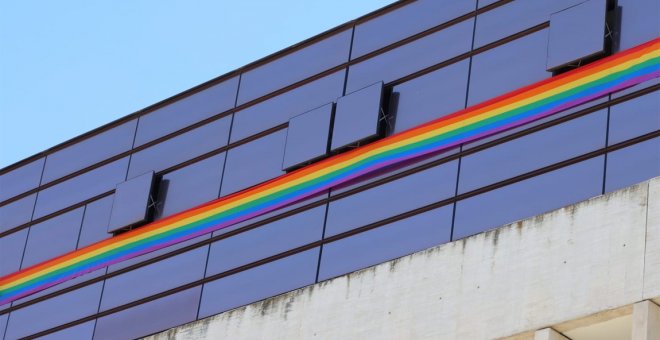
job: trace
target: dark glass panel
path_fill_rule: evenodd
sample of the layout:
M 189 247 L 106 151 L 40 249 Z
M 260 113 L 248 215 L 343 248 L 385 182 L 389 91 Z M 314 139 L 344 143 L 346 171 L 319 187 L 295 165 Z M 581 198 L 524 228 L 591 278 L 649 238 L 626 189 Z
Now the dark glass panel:
M 341 70 L 291 90 L 244 109 L 235 113 L 231 134 L 230 142 L 235 142 L 260 132 L 287 122 L 292 117 L 330 102 L 334 101 L 343 94 L 344 82 L 346 71 Z
M 427 0 L 419 0 L 358 25 L 355 29 L 351 58 L 354 59 L 368 53 L 451 20 L 475 10 L 475 0 L 451 0 L 447 1 Z
M 40 191 L 38 195 L 34 216 L 35 219 L 39 218 L 85 200 L 104 193 L 114 190 L 116 184 L 125 180 L 129 157 L 126 157 L 80 175 Z
M 328 151 L 328 143 L 330 126 L 334 104 L 330 103 L 292 118 L 289 122 L 287 130 L 286 144 L 282 169 L 284 170 L 310 162 L 326 155 Z
M 129 303 L 203 278 L 209 246 L 204 246 L 148 265 L 113 277 L 106 280 L 100 308 L 101 311 L 109 309 Z
M 608 143 L 611 145 L 633 138 L 655 131 L 660 130 L 660 91 L 654 92 L 610 107 L 610 122 Z
M 0 238 L 0 260 L 0 277 L 19 271 L 28 233 L 28 229 L 24 229 L 7 235 Z
M 98 282 L 81 288 L 25 307 L 11 312 L 5 336 L 8 339 L 16 339 L 40 332 L 93 314 L 97 312 L 100 297 L 102 288 L 102 282 Z
M 72 279 L 67 280 L 61 283 L 43 290 L 19 299 L 14 301 L 11 306 L 16 306 L 25 302 L 36 299 L 38 298 L 64 289 L 90 280 L 94 278 L 100 277 L 106 273 L 106 269 L 104 268 L 83 275 Z
M 146 221 L 148 217 L 148 208 L 151 199 L 155 176 L 153 170 L 146 173 L 130 179 L 117 185 L 115 190 L 112 211 L 108 228 L 108 232 L 111 233 L 129 226 Z
M 92 339 L 96 320 L 92 320 L 87 322 L 58 331 L 39 338 L 41 340 L 69 340 L 76 339 L 81 340 L 88 339 Z
M 473 57 L 468 101 L 468 106 L 474 105 L 541 80 L 553 75 L 546 71 L 546 50 L 548 29 L 540 31 L 505 44 L 479 54 Z
M 453 205 L 449 205 L 398 221 L 343 239 L 324 245 L 322 255 L 319 272 L 319 280 L 324 280 L 384 262 L 450 241 Z
M 374 57 L 351 66 L 349 69 L 346 92 L 352 92 L 381 80 L 387 84 L 403 77 L 470 51 L 474 19 L 470 19 L 447 28 Z
M 113 340 L 124 339 L 133 339 L 141 337 L 187 323 L 195 320 L 199 303 L 201 285 L 193 288 L 167 296 L 115 313 L 97 319 L 96 329 L 94 339 L 97 340 L 109 339 Z
M 84 207 L 82 207 L 57 216 L 43 222 L 30 226 L 29 234 L 24 257 L 21 268 L 26 268 L 33 265 L 50 259 L 76 249 L 79 234 L 82 222 Z
M 286 130 L 281 130 L 229 150 L 227 153 L 227 158 L 221 190 L 221 196 L 227 195 L 284 174 L 281 169 L 285 143 L 286 134 Z
M 604 157 L 600 156 L 519 182 L 472 197 L 457 202 L 453 236 L 454 240 L 466 237 L 519 220 L 527 218 L 572 204 L 598 195 L 602 192 Z
M 35 188 L 39 186 L 45 159 L 45 157 L 37 160 L 10 171 L 1 175 L 0 176 L 0 201 L 3 201 L 19 194 Z
M 458 161 L 452 161 L 358 193 L 332 202 L 329 204 L 325 236 L 331 236 L 415 209 L 433 203 L 452 197 L 455 191 L 457 168 Z
M 242 74 L 239 90 L 238 101 L 239 105 L 305 79 L 326 70 L 348 61 L 352 30 L 348 29 L 296 51 L 276 59 Z
M 660 26 L 657 22 L 660 11 L 660 3 L 656 0 L 618 0 L 617 3 L 619 20 L 615 27 L 615 38 L 616 44 L 614 50 L 616 52 L 628 49 L 656 38 L 660 35 Z
M 9 314 L 8 313 L 6 314 L 1 314 L 0 317 L 0 335 L 2 335 L 4 340 L 5 331 Z
M 465 105 L 469 65 L 469 60 L 464 60 L 393 87 L 390 103 L 390 114 L 394 115 L 394 133 L 401 132 L 462 109 Z
M 78 243 L 78 248 L 81 248 L 107 238 L 112 237 L 112 235 L 107 233 L 107 230 L 113 201 L 113 197 L 112 195 L 90 203 L 86 205 L 81 231 Z
M 483 187 L 504 180 L 590 152 L 605 147 L 605 138 L 607 126 L 607 109 L 593 113 L 489 148 L 462 158 L 459 183 L 459 194 Z
M 159 185 L 155 218 L 158 219 L 174 214 L 218 198 L 225 154 L 223 153 L 195 163 L 194 163 L 183 168 L 163 175 Z
M 332 132 L 331 149 L 336 150 L 378 136 L 382 98 L 383 98 L 383 83 L 379 82 L 347 95 L 338 99 L 337 102 Z
M 660 138 L 655 138 L 625 148 L 608 153 L 607 160 L 605 191 L 608 192 L 623 188 L 655 177 L 660 176 Z
M 135 147 L 139 146 L 163 136 L 228 110 L 234 107 L 238 85 L 238 77 L 234 77 L 205 89 L 141 116 L 140 118 L 135 140 Z
M 311 284 L 315 283 L 319 252 L 319 248 L 315 248 L 232 275 L 204 284 L 199 314 L 200 318 L 220 313 L 224 311 L 267 298 Z
M 208 263 L 207 276 L 223 272 L 235 268 L 308 244 L 321 239 L 325 215 L 325 206 L 320 206 L 276 221 L 213 243 L 211 247 Z
M 102 161 L 126 151 L 131 150 L 133 143 L 137 120 L 133 120 L 72 145 L 47 156 L 43 176 L 42 183 L 47 183 L 84 168 Z
M 34 208 L 36 198 L 38 194 L 33 194 L 0 207 L 0 233 L 11 229 L 17 226 L 30 222 Z
M 230 126 L 231 124 L 231 117 L 226 117 L 217 120 L 160 143 L 138 152 L 132 155 L 128 178 L 132 178 L 151 170 L 159 172 L 168 168 L 227 145 Z

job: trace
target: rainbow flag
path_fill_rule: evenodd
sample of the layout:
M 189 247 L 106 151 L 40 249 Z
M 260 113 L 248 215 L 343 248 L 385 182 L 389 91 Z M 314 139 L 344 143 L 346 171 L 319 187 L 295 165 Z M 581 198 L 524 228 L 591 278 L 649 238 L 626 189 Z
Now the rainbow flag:
M 564 110 L 654 78 L 660 76 L 660 37 L 644 44 L 558 76 L 534 84 L 361 147 L 329 158 L 226 197 L 221 198 L 117 236 L 77 250 L 0 278 L 0 306 L 92 271 L 194 238 L 270 212 L 386 167 L 433 154 L 550 116 Z

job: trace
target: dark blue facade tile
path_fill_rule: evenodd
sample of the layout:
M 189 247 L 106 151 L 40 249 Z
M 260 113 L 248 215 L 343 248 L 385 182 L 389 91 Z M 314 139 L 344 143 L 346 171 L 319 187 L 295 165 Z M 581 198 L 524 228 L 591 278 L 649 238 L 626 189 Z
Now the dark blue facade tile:
M 608 144 L 611 145 L 655 131 L 660 130 L 660 91 L 655 91 L 645 95 L 610 107 L 610 120 Z
M 660 13 L 660 3 L 656 0 L 617 0 L 617 6 L 618 18 L 617 22 L 614 26 L 615 31 L 614 42 L 615 40 L 614 52 L 623 51 L 656 38 L 660 35 L 660 25 L 657 25 L 658 13 Z
M 117 183 L 123 182 L 126 178 L 126 173 L 128 166 L 129 158 L 125 157 L 80 175 L 72 178 L 40 191 L 38 194 L 36 206 L 34 214 L 34 219 L 39 218 L 109 191 L 114 190 Z
M 131 178 L 124 182 L 118 184 L 115 190 L 111 216 L 107 232 L 111 233 L 136 224 L 145 222 L 148 218 L 148 208 L 151 203 L 152 197 L 152 193 L 155 180 L 155 175 L 153 171 L 149 171 L 144 174 Z
M 359 57 L 413 35 L 424 31 L 466 14 L 474 11 L 476 0 L 451 0 L 447 1 L 427 0 L 420 0 L 408 4 L 402 7 L 369 20 L 356 26 L 354 35 L 351 59 Z
M 328 145 L 330 128 L 334 107 L 333 102 L 320 107 L 297 116 L 293 117 L 288 123 L 286 142 L 282 170 L 285 170 L 300 166 L 325 156 L 328 152 Z
M 201 286 L 199 286 L 170 295 L 115 313 L 97 319 L 97 323 L 94 338 L 96 340 L 100 340 L 109 339 L 114 340 L 133 339 L 149 335 L 153 333 L 190 322 L 195 320 L 199 303 Z
M 208 263 L 207 276 L 220 273 L 302 246 L 320 240 L 322 236 L 325 213 L 325 206 L 320 206 L 267 224 L 245 232 L 212 243 Z
M 28 233 L 28 229 L 25 229 L 6 235 L 0 238 L 0 260 L 0 277 L 10 274 L 19 270 L 21 265 L 21 260 L 23 255 Z
M 457 202 L 454 225 L 453 240 L 466 237 L 522 219 L 530 217 L 581 201 L 598 195 L 602 193 L 604 156 L 600 156 L 565 167 Z
M 172 103 L 159 108 L 140 117 L 135 140 L 135 146 L 137 147 L 161 137 L 208 118 L 226 111 L 233 108 L 236 98 L 238 87 L 238 76 L 224 81 L 183 98 L 179 99 Z
M 238 105 L 242 104 L 302 80 L 339 65 L 348 61 L 352 33 L 352 29 L 348 29 L 307 46 L 302 49 L 288 54 L 241 74 L 241 79 L 238 97 Z
M 159 172 L 168 168 L 227 145 L 231 121 L 231 117 L 224 117 L 175 137 L 140 151 L 132 155 L 128 178 L 131 178 L 142 174 L 148 171 L 154 171 Z
M 605 187 L 605 191 L 609 192 L 629 186 L 655 177 L 660 176 L 660 138 L 656 138 L 649 140 L 618 150 L 608 153 L 607 158 L 607 166 Z
M 132 120 L 84 140 L 53 153 L 47 156 L 43 175 L 42 184 L 48 183 L 52 181 L 124 152 L 131 150 L 135 134 L 137 124 L 137 120 Z
M 384 262 L 450 241 L 451 237 L 451 230 L 453 205 L 449 205 L 401 220 L 358 234 L 333 242 L 324 245 L 319 270 L 319 280 L 324 280 Z
M 29 234 L 24 257 L 21 268 L 26 268 L 33 265 L 50 259 L 76 249 L 79 234 L 81 227 L 84 211 L 84 207 L 76 209 L 54 217 L 43 222 L 30 226 Z
M 4 340 L 4 335 L 5 333 L 7 322 L 9 314 L 7 313 L 8 314 L 4 314 L 0 315 L 0 333 L 3 337 Z
M 37 195 L 35 193 L 0 207 L 0 232 L 4 232 L 13 228 L 31 221 L 31 219 Z
M 326 237 L 335 235 L 412 210 L 433 203 L 452 197 L 455 190 L 458 161 L 446 163 L 358 193 L 332 202 L 329 205 L 325 233 Z
M 40 185 L 41 178 L 45 161 L 45 157 L 37 160 L 0 175 L 0 201 L 3 201 L 17 195 L 35 188 Z
M 378 82 L 367 87 L 341 97 L 337 101 L 332 131 L 331 148 L 333 151 L 365 141 L 372 139 L 378 136 L 380 132 L 382 104 L 383 98 L 383 82 Z
M 356 64 L 349 67 L 347 86 L 347 92 L 352 92 L 379 81 L 389 83 L 408 75 L 470 51 L 474 24 L 474 19 L 470 19 L 451 26 L 442 30 Z
M 464 157 L 461 162 L 461 166 L 459 182 L 459 194 L 473 190 L 547 166 L 605 147 L 607 124 L 607 110 L 605 109 L 590 114 L 492 147 Z
M 82 226 L 78 243 L 78 249 L 113 236 L 107 232 L 114 197 L 111 195 L 90 203 L 86 205 Z
M 319 247 L 306 251 L 228 276 L 205 284 L 203 291 L 199 313 L 200 318 L 206 317 L 279 294 L 315 283 L 318 261 Z

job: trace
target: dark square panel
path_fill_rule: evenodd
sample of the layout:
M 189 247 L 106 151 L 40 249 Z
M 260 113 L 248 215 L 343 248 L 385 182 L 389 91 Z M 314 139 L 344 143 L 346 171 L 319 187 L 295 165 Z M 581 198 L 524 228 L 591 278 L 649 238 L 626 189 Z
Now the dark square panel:
M 234 77 L 185 97 L 177 100 L 172 103 L 157 109 L 144 115 L 139 118 L 139 123 L 135 139 L 135 147 L 139 146 L 163 136 L 181 129 L 185 127 L 226 111 L 234 107 L 238 86 L 238 77 Z
M 227 153 L 227 159 L 221 189 L 221 197 L 268 180 L 283 174 L 281 169 L 286 136 L 286 130 L 280 130 L 258 139 L 231 149 Z
M 170 295 L 115 313 L 97 319 L 97 323 L 94 338 L 96 340 L 136 339 L 145 336 L 177 326 L 194 321 L 196 317 L 199 301 L 201 285 L 193 288 Z
M 331 150 L 335 150 L 377 137 L 379 133 L 379 129 L 381 113 L 381 107 L 383 95 L 383 82 L 377 83 L 342 97 L 337 100 L 331 143 Z
M 379 81 L 384 81 L 386 84 L 462 54 L 470 51 L 474 19 L 470 19 L 449 27 L 366 60 L 350 66 L 347 81 L 347 92 L 352 92 Z
M 459 194 L 473 190 L 547 166 L 605 147 L 607 123 L 607 110 L 604 109 L 579 118 L 574 119 L 492 147 L 464 157 L 461 162 L 459 185 Z
M 147 221 L 148 215 L 148 208 L 152 199 L 152 193 L 155 176 L 154 171 L 150 171 L 130 179 L 117 185 L 115 190 L 113 204 L 108 229 L 108 234 L 133 225 Z
M 292 118 L 288 124 L 285 150 L 282 168 L 282 170 L 287 170 L 307 163 L 313 161 L 326 155 L 328 151 L 328 144 L 330 127 L 334 104 L 330 103 Z
M 326 237 L 338 234 L 403 213 L 452 197 L 455 192 L 456 179 L 458 164 L 456 160 L 434 167 L 358 193 L 332 202 L 329 205 L 325 233 Z
M 401 132 L 454 112 L 463 109 L 466 101 L 469 60 L 464 60 L 393 87 L 390 103 L 390 114 L 394 115 L 394 133 Z
M 232 275 L 205 284 L 203 291 L 199 313 L 200 318 L 216 314 L 244 305 L 315 283 L 318 262 L 319 248 L 315 248 Z
M 17 195 L 40 186 L 41 177 L 45 161 L 45 157 L 37 160 L 0 175 L 0 201 L 3 201 Z
M 218 155 L 205 159 L 164 175 L 161 180 L 159 185 L 156 210 L 155 215 L 155 219 L 159 219 L 185 210 L 218 198 L 222 176 L 222 168 L 226 154 L 223 153 Z
M 384 262 L 450 241 L 453 205 L 449 205 L 382 226 L 359 234 L 324 245 L 322 255 L 319 272 L 319 280 L 324 280 Z
M 49 329 L 96 313 L 98 308 L 103 282 L 98 282 L 81 288 L 16 310 L 11 313 L 7 327 L 5 339 L 17 339 Z
M 242 233 L 212 243 L 208 263 L 207 276 L 223 272 L 305 245 L 320 240 L 322 236 L 325 213 L 325 206 L 320 206 L 270 223 Z
M 203 246 L 189 251 L 110 278 L 106 280 L 101 303 L 100 310 L 103 311 L 172 289 L 203 278 L 209 246 Z
M 6 235 L 0 238 L 0 260 L 0 277 L 10 274 L 19 270 L 25 246 L 28 233 L 28 228 Z
M 84 206 L 57 216 L 40 223 L 31 225 L 25 253 L 21 268 L 26 268 L 33 265 L 50 259 L 76 249 L 79 234 L 83 218 Z
M 78 243 L 78 249 L 110 237 L 113 235 L 107 233 L 114 195 L 111 195 L 90 203 L 86 205 L 82 226 Z
M 660 26 L 657 22 L 660 11 L 660 3 L 656 0 L 617 0 L 618 14 L 618 22 L 614 26 L 615 31 L 614 40 L 615 41 L 614 52 L 622 51 L 633 47 L 656 38 L 660 36 Z
M 84 140 L 48 155 L 46 159 L 42 183 L 48 183 L 54 180 L 102 161 L 126 151 L 131 150 L 137 124 L 137 120 L 132 120 Z
M 453 240 L 466 237 L 519 220 L 531 217 L 581 201 L 602 194 L 604 157 L 600 156 L 497 189 L 472 197 L 457 202 L 454 226 Z
M 576 64 L 581 60 L 592 56 L 604 53 L 606 0 L 589 0 L 580 4 L 550 15 L 550 23 L 547 58 L 547 70 L 554 70 L 572 64 Z
M 611 145 L 649 133 L 655 131 L 660 130 L 660 91 L 655 91 L 651 93 L 610 107 L 610 122 L 608 143 Z
M 351 54 L 352 59 L 356 58 L 383 47 L 451 20 L 475 10 L 475 0 L 446 0 L 442 1 L 432 0 L 419 0 L 369 20 L 356 26 Z
M 66 340 L 79 339 L 77 340 L 92 339 L 93 337 L 94 329 L 96 320 L 92 320 L 87 322 L 58 331 L 44 336 L 39 338 L 41 340 Z
M 608 153 L 607 158 L 607 165 L 605 191 L 609 192 L 629 186 L 655 177 L 660 176 L 660 138 L 655 138 L 625 148 Z
M 138 152 L 132 155 L 128 177 L 128 179 L 152 170 L 156 172 L 160 172 L 173 166 L 184 162 L 227 145 L 231 121 L 231 117 L 225 117 L 204 125 Z
M 114 190 L 115 186 L 126 179 L 126 174 L 129 158 L 126 157 L 118 160 L 72 178 L 40 191 L 38 195 L 34 215 L 34 219 L 39 218 L 104 193 Z
M 32 214 L 34 209 L 34 205 L 36 200 L 37 194 L 33 194 L 0 207 L 0 232 L 4 232 L 13 228 L 31 221 Z
M 348 61 L 352 32 L 352 28 L 333 35 L 315 43 L 266 63 L 242 74 L 238 97 L 238 105 L 242 104 L 312 76 Z

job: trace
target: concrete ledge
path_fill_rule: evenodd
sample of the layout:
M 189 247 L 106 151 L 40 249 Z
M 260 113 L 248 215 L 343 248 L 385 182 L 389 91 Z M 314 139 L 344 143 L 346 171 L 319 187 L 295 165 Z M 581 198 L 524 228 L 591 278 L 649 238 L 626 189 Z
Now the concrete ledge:
M 191 339 L 214 338 L 245 339 L 316 338 L 379 338 L 490 339 L 506 337 L 532 340 L 536 330 L 563 323 L 562 332 L 571 327 L 569 321 L 612 310 L 643 300 L 660 297 L 660 177 L 634 186 L 461 240 L 433 248 L 324 282 L 255 303 L 149 337 L 153 339 Z

